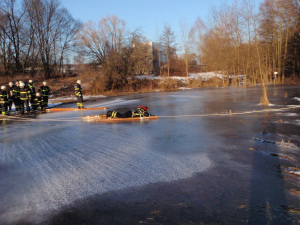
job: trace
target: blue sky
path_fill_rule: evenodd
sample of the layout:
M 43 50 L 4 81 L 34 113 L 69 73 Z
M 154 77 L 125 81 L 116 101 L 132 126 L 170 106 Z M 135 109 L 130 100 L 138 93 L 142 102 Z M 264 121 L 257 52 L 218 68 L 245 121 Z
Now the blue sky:
M 165 23 L 168 23 L 175 32 L 176 35 L 179 39 L 180 33 L 180 22 L 185 20 L 188 25 L 192 25 L 196 20 L 198 16 L 204 21 L 208 19 L 210 8 L 215 5 L 218 8 L 225 3 L 230 4 L 236 0 L 153 0 L 149 1 L 137 0 L 61 0 L 61 4 L 70 12 L 75 19 L 79 19 L 83 22 L 87 22 L 90 20 L 97 22 L 108 15 L 114 15 L 126 22 L 127 26 L 131 31 L 139 27 L 141 27 L 148 40 L 153 41 L 157 38 L 157 29 L 160 34 Z M 257 0 L 258 2 L 262 0 Z

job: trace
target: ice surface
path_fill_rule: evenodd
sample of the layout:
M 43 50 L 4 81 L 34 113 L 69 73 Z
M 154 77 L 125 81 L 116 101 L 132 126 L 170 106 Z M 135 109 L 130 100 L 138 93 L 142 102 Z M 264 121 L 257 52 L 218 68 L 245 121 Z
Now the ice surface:
M 199 151 L 191 154 L 184 153 L 186 143 L 180 143 L 180 134 L 174 134 L 171 127 L 161 136 L 153 135 L 160 126 L 158 122 L 151 123 L 115 124 L 111 125 L 87 124 L 81 121 L 80 113 L 54 113 L 41 115 L 38 119 L 29 119 L 21 124 L 15 124 L 7 126 L 0 136 L 1 143 L 0 164 L 6 171 L 6 179 L 1 179 L 1 194 L 0 221 L 13 222 L 25 218 L 34 219 L 52 210 L 56 210 L 77 200 L 95 194 L 158 182 L 167 182 L 188 177 L 212 167 L 212 163 L 204 152 Z M 88 107 L 103 106 L 101 105 L 121 107 L 125 105 L 132 105 L 139 106 L 139 100 L 131 99 L 124 100 L 118 98 L 104 103 L 92 103 Z M 172 146 L 172 142 L 176 142 L 180 148 L 168 149 L 167 146 Z M 170 138 L 165 142 L 165 137 Z M 161 150 L 161 145 L 166 148 Z
M 217 151 L 222 149 L 226 139 L 220 134 L 225 130 L 232 129 L 226 126 L 222 127 L 221 122 L 231 120 L 228 111 L 243 113 L 252 112 L 259 115 L 273 113 L 272 109 L 288 111 L 289 108 L 275 97 L 270 100 L 275 103 L 271 110 L 257 104 L 260 99 L 260 89 L 207 89 L 174 92 L 142 94 L 119 97 L 107 97 L 95 102 L 86 103 L 85 107 L 95 107 L 108 106 L 112 109 L 122 110 L 133 109 L 142 105 L 146 105 L 151 113 L 162 117 L 155 121 L 108 124 L 86 123 L 80 118 L 89 115 L 102 114 L 106 111 L 62 112 L 42 114 L 35 118 L 25 118 L 21 121 L 2 126 L 0 136 L 0 223 L 15 223 L 25 218 L 30 221 L 38 221 L 63 207 L 92 195 L 160 182 L 169 182 L 187 178 L 208 170 L 215 166 L 215 162 L 211 151 Z M 205 117 L 193 117 L 187 115 L 205 115 Z M 72 103 L 63 107 L 73 106 L 77 103 Z M 218 114 L 221 118 L 216 120 Z

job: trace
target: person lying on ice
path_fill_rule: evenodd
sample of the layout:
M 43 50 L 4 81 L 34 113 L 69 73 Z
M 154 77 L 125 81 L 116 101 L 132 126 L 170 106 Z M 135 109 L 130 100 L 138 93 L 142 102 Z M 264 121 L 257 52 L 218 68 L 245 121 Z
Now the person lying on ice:
M 146 106 L 140 106 L 140 107 L 133 111 L 131 110 L 126 111 L 125 113 L 121 113 L 116 111 L 108 111 L 106 115 L 106 118 L 123 118 L 140 117 L 148 117 L 152 115 L 149 112 L 148 114 L 148 110 Z

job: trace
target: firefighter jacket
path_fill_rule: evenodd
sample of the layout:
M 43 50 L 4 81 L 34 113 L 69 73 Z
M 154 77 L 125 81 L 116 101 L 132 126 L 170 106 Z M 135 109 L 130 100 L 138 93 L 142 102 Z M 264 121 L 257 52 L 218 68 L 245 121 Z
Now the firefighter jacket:
M 6 90 L 1 90 L 0 93 L 0 104 L 8 104 L 8 94 Z
M 35 97 L 37 98 L 38 106 L 42 108 L 43 104 L 43 98 L 41 97 Z
M 13 93 L 13 98 L 15 99 L 19 99 L 20 97 L 20 87 L 15 85 L 14 86 L 12 89 Z
M 24 101 L 27 100 L 29 100 L 31 97 L 30 93 L 31 93 L 29 88 L 27 87 L 29 86 L 26 86 L 22 88 L 21 86 L 20 91 L 20 99 Z
M 141 108 L 137 108 L 137 110 L 133 111 L 133 113 L 132 117 L 149 117 L 150 115 L 145 109 Z
M 32 105 L 37 106 L 41 108 L 43 105 L 43 98 L 41 97 L 35 96 L 33 99 Z
M 80 84 L 76 84 L 75 87 L 75 95 L 78 97 L 82 97 L 82 89 Z
M 36 92 L 35 90 L 35 86 L 32 84 L 27 84 L 28 88 L 30 89 L 31 95 L 31 96 L 35 96 Z
M 8 94 L 8 99 L 10 100 L 14 99 L 14 93 L 15 85 L 11 86 L 8 86 L 7 90 Z
M 39 88 L 39 92 L 40 92 L 42 96 L 49 96 L 50 92 L 50 88 L 47 86 L 42 86 Z

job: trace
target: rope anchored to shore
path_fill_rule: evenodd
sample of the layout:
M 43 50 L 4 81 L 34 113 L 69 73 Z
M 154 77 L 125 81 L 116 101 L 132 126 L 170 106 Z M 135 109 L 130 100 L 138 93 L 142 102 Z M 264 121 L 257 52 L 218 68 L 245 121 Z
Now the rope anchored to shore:
M 230 110 L 229 112 L 221 113 L 201 114 L 184 115 L 164 116 L 159 116 L 159 118 L 175 118 L 196 117 L 205 117 L 222 116 L 243 115 L 259 113 L 270 112 L 275 112 L 284 111 L 292 109 L 300 108 L 300 105 L 294 105 L 292 106 L 283 108 L 273 109 L 269 109 L 257 110 L 242 112 L 233 112 Z M 79 121 L 83 118 L 81 117 L 62 118 L 58 118 L 50 119 L 52 118 L 45 119 L 47 118 L 42 119 L 30 118 L 14 116 L 7 116 L 0 118 L 0 122 L 2 120 L 11 120 L 32 121 L 39 122 L 43 121 L 54 122 L 74 122 Z
M 230 110 L 229 112 L 221 113 L 204 114 L 192 115 L 185 115 L 167 116 L 159 116 L 159 118 L 172 118 L 189 117 L 200 117 L 217 116 L 225 116 L 238 115 L 242 115 L 258 113 L 269 112 L 275 112 L 284 111 L 286 110 L 300 108 L 300 105 L 294 105 L 294 106 L 282 108 L 274 109 L 268 109 L 258 110 L 242 112 L 233 112 Z

